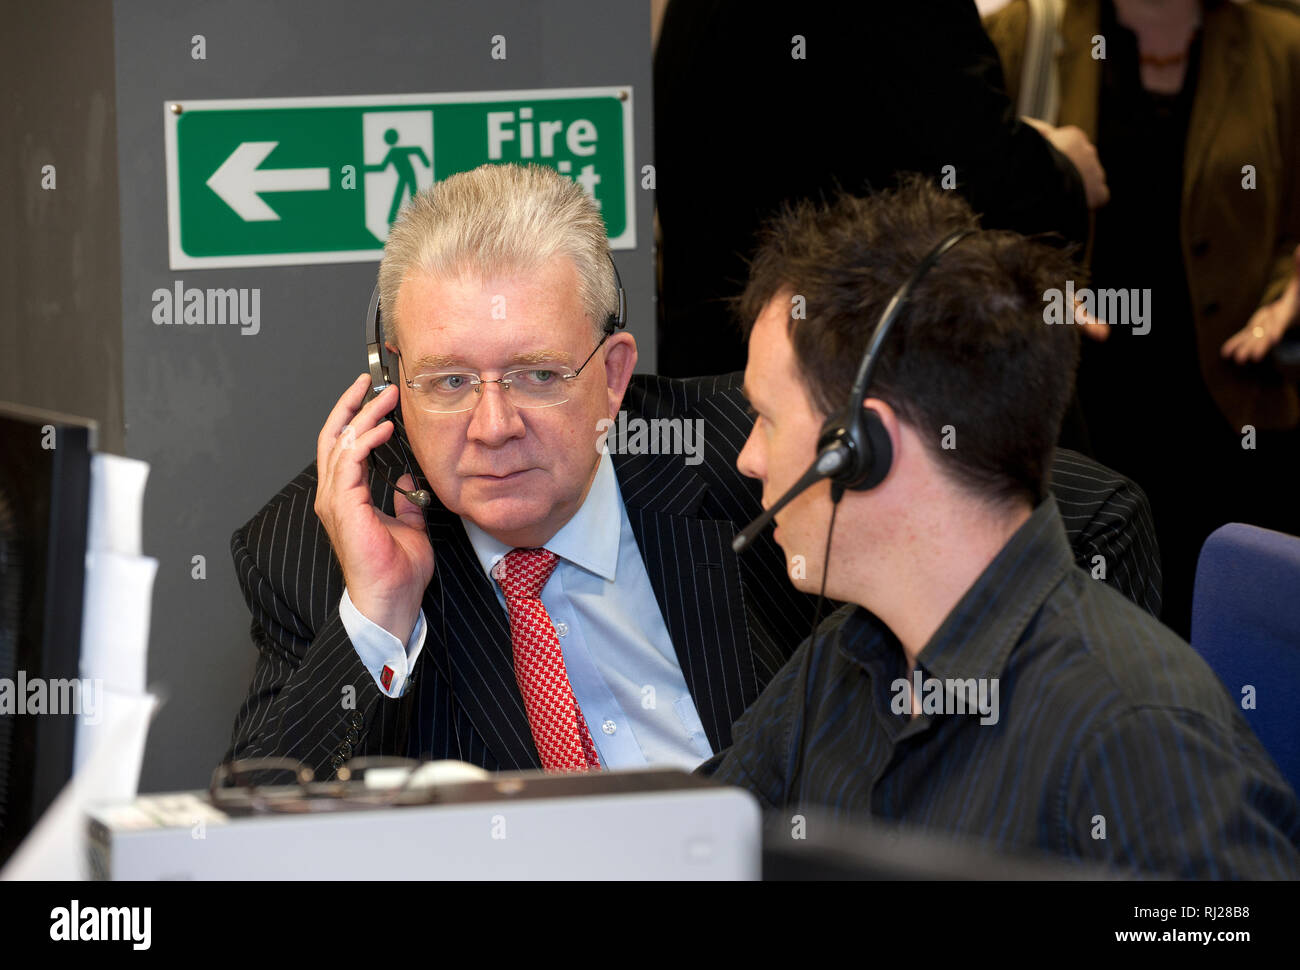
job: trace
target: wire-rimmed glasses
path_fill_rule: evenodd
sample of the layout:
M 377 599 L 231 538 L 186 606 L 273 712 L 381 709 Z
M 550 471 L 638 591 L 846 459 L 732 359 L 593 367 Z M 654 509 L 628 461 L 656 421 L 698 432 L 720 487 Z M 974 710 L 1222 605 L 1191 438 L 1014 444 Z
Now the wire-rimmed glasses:
M 426 801 L 429 795 L 410 789 L 411 781 L 422 762 L 414 759 L 394 757 L 356 757 L 338 768 L 336 780 L 316 781 L 313 770 L 289 758 L 269 757 L 238 760 L 221 764 L 214 770 L 209 789 L 210 800 L 215 807 L 234 813 L 311 813 L 363 807 L 372 808 L 412 801 Z M 388 783 L 377 785 L 366 782 L 366 771 L 388 770 L 393 773 Z
M 552 360 L 539 360 L 512 368 L 496 379 L 484 379 L 479 374 L 465 370 L 449 370 L 423 371 L 410 376 L 405 376 L 404 361 L 399 350 L 392 351 L 398 358 L 403 380 L 419 408 L 432 413 L 460 413 L 473 410 L 481 398 L 486 385 L 497 384 L 516 408 L 531 409 L 553 407 L 567 402 L 570 398 L 570 386 L 609 337 L 608 331 L 580 366 L 575 370 L 563 362 Z

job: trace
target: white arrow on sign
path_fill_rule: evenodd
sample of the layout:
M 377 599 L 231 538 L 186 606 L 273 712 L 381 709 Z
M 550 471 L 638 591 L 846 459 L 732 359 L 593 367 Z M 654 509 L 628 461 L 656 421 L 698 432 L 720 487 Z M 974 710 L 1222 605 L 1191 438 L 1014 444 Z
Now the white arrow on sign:
M 205 183 L 245 221 L 266 221 L 279 220 L 281 216 L 261 199 L 259 192 L 284 191 L 323 190 L 329 188 L 329 168 L 271 169 L 262 170 L 258 168 L 279 142 L 243 142 L 231 154 Z

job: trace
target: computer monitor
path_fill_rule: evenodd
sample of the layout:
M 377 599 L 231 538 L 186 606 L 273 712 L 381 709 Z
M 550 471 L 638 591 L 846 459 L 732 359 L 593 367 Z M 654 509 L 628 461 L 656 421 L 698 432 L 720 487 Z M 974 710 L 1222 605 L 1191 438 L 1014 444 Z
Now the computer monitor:
M 39 680 L 47 685 L 78 678 L 82 621 L 90 482 L 90 462 L 96 427 L 94 421 L 0 402 L 0 693 L 0 747 L 0 866 L 5 862 L 72 775 L 77 718 L 66 713 L 28 714 L 26 689 Z
M 962 835 L 868 819 L 845 820 L 815 807 L 765 815 L 763 837 L 763 879 L 767 881 L 804 881 L 875 880 L 898 881 L 1088 881 L 1135 878 L 1131 873 L 1120 872 L 1096 863 L 1068 860 L 1044 854 L 1007 854 L 985 843 Z

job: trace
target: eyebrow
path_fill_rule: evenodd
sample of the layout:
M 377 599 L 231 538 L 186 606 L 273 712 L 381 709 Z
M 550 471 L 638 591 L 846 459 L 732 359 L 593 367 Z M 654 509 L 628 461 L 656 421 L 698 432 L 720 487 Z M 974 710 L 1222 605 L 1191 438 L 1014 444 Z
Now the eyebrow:
M 548 349 L 542 349 L 537 351 L 521 352 L 510 355 L 506 361 L 505 367 L 520 364 L 535 364 L 549 362 L 563 363 L 567 365 L 572 363 L 572 355 L 563 351 Z M 473 370 L 464 357 L 457 355 L 431 354 L 422 356 L 413 362 L 413 368 L 439 370 L 449 368 L 464 368 Z
M 741 392 L 751 406 L 757 409 L 757 404 L 752 393 L 749 388 L 748 384 L 744 383 L 741 388 Z

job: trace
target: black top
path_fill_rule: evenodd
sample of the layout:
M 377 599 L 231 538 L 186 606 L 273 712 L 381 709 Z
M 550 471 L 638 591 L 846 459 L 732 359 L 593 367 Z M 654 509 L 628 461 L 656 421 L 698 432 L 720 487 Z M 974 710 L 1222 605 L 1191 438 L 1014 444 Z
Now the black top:
M 888 820 L 962 834 L 1011 853 L 1041 853 L 1190 878 L 1294 878 L 1300 874 L 1300 805 L 1221 684 L 1190 647 L 1114 591 L 1074 566 L 1058 512 L 1050 500 L 1038 506 L 944 621 L 919 657 L 918 670 L 948 686 L 946 712 L 909 717 L 902 647 L 885 625 L 863 608 L 846 607 L 824 622 L 812 646 L 806 641 L 733 730 L 734 746 L 701 766 L 701 772 L 750 789 L 767 809 L 817 805 L 835 817 Z M 923 679 L 922 701 L 937 696 Z
M 1111 2 L 1102 3 L 1100 24 L 1109 44 L 1101 72 L 1097 146 L 1111 192 L 1111 201 L 1096 212 L 1092 275 L 1094 288 L 1150 289 L 1150 332 L 1140 334 L 1133 326 L 1115 325 L 1105 342 L 1085 341 L 1080 393 L 1098 459 L 1122 469 L 1149 451 L 1145 422 L 1208 420 L 1225 427 L 1201 377 L 1181 240 L 1181 217 L 1186 142 L 1196 87 L 1200 47 L 1199 33 L 1189 49 L 1186 75 L 1181 90 L 1170 95 L 1147 91 L 1142 85 L 1136 36 L 1117 22 Z M 1133 410 L 1141 404 L 1138 422 Z
M 1234 473 L 1243 455 L 1239 436 L 1217 409 L 1202 375 L 1183 252 L 1181 219 L 1186 143 L 1197 85 L 1201 43 L 1199 33 L 1190 47 L 1182 90 L 1170 95 L 1147 91 L 1142 84 L 1137 36 L 1117 22 L 1110 0 L 1101 4 L 1100 28 L 1107 39 L 1107 56 L 1101 66 L 1097 148 L 1112 193 L 1109 203 L 1097 210 L 1093 262 L 1093 288 L 1149 291 L 1149 331 L 1129 325 L 1111 326 L 1106 342 L 1083 341 L 1077 394 L 1093 454 L 1102 462 L 1135 478 L 1151 499 L 1165 571 L 1164 622 L 1182 636 L 1189 636 L 1196 563 L 1202 541 L 1216 526 L 1259 510 L 1236 508 Z
M 786 200 L 826 197 L 839 188 L 857 195 L 887 187 L 902 172 L 918 172 L 938 181 L 950 165 L 957 185 L 989 228 L 1058 233 L 1076 242 L 1085 240 L 1089 226 L 1083 185 L 1075 168 L 1030 127 L 1018 121 L 1006 93 L 1000 61 L 971 0 L 910 0 L 898 3 L 833 3 L 823 0 L 776 4 L 739 0 L 675 0 L 666 10 L 654 65 L 654 127 L 658 209 L 663 237 L 658 371 L 674 377 L 743 369 L 746 351 L 725 300 L 741 293 L 758 227 Z

